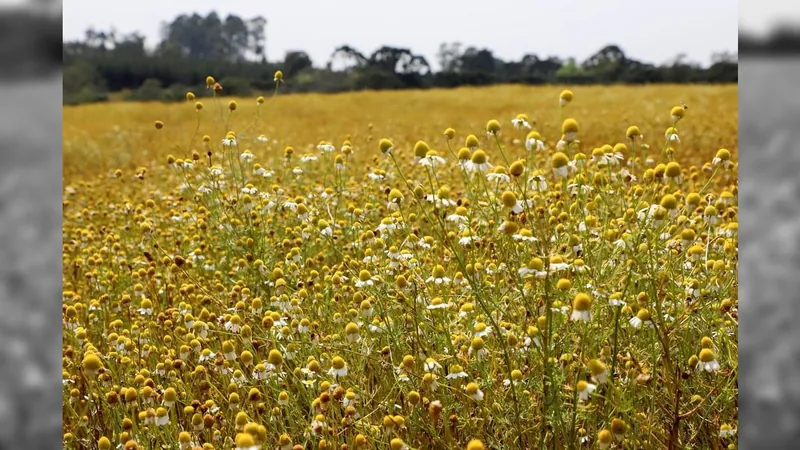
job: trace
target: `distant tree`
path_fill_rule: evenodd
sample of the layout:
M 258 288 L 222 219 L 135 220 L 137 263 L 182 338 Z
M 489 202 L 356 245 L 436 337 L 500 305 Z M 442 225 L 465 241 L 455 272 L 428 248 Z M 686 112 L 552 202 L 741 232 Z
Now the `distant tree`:
M 288 51 L 284 57 L 283 70 L 285 76 L 291 78 L 304 70 L 312 67 L 312 60 L 306 52 L 302 51 Z
M 599 82 L 612 82 L 618 78 L 626 70 L 627 66 L 630 62 L 623 51 L 616 45 L 609 45 L 604 47 L 584 61 L 581 68 L 587 73 L 593 75 Z
M 462 55 L 461 47 L 461 43 L 456 42 L 449 44 L 444 43 L 440 44 L 439 50 L 437 54 L 437 62 L 438 62 L 442 72 L 457 72 L 460 68 L 460 59 Z
M 495 73 L 497 69 L 496 61 L 492 51 L 487 49 L 478 49 L 474 47 L 468 47 L 460 57 L 459 70 L 463 72 L 476 72 L 490 75 Z
M 260 16 L 256 16 L 247 22 L 248 32 L 248 50 L 262 60 L 266 60 L 266 39 L 265 31 L 267 23 L 266 19 Z
M 353 69 L 362 68 L 367 65 L 369 60 L 359 51 L 348 45 L 343 45 L 335 49 L 331 56 L 329 67 L 339 66 L 339 70 L 348 71 Z

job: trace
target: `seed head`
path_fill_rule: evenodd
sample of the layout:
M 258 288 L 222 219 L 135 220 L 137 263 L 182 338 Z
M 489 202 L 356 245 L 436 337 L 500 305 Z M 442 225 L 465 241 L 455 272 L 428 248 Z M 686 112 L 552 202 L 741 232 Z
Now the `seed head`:
M 676 106 L 671 109 L 670 114 L 672 119 L 675 123 L 677 122 L 684 117 L 685 111 L 684 107 L 682 106 Z
M 255 446 L 255 441 L 252 435 L 248 433 L 239 433 L 236 435 L 235 442 L 237 449 L 248 449 Z
M 276 349 L 273 349 L 269 352 L 267 361 L 271 364 L 275 366 L 280 365 L 283 361 L 283 357 L 280 351 Z
M 670 194 L 665 194 L 662 198 L 660 202 L 660 206 L 667 210 L 672 210 L 676 209 L 678 204 L 677 200 L 674 195 Z
M 379 148 L 382 153 L 385 154 L 389 153 L 392 150 L 393 146 L 392 142 L 389 140 L 384 138 L 379 141 Z
M 569 160 L 567 156 L 562 152 L 556 152 L 552 157 L 552 164 L 553 168 L 560 168 L 565 166 L 569 164 Z
M 96 354 L 92 353 L 87 353 L 84 357 L 82 364 L 83 369 L 89 373 L 96 373 L 102 367 L 102 363 L 100 359 Z
M 715 157 L 721 161 L 729 161 L 731 157 L 731 154 L 729 150 L 723 148 L 718 150 Z
M 587 365 L 592 375 L 596 376 L 601 374 L 606 371 L 606 365 L 602 362 L 596 359 L 594 359 L 589 361 Z
M 425 157 L 430 149 L 427 143 L 421 140 L 416 142 L 414 146 L 414 153 L 415 157 L 421 158 Z
M 515 206 L 517 202 L 517 198 L 515 194 L 513 192 L 509 191 L 505 191 L 501 196 L 501 201 L 504 206 L 508 208 L 511 208 Z
M 515 177 L 519 177 L 524 173 L 525 167 L 525 160 L 518 160 L 514 162 L 509 166 L 509 174 Z
M 468 444 L 466 448 L 468 450 L 484 450 L 485 448 L 483 443 L 479 440 L 471 440 Z
M 562 133 L 566 134 L 569 133 L 577 133 L 579 130 L 578 124 L 576 120 L 572 118 L 568 118 L 563 121 L 562 127 Z
M 681 176 L 682 170 L 679 164 L 674 161 L 670 161 L 666 166 L 664 172 L 665 176 L 669 178 L 677 178 Z
M 485 164 L 487 161 L 487 156 L 486 154 L 483 150 L 479 149 L 472 154 L 471 159 L 472 163 L 475 164 Z
M 590 298 L 587 294 L 583 293 L 578 293 L 575 297 L 573 301 L 573 306 L 574 310 L 579 311 L 588 311 L 590 308 L 592 303 Z
M 708 348 L 704 348 L 700 351 L 699 356 L 699 360 L 702 362 L 710 362 L 714 360 L 715 358 L 714 352 L 710 349 Z
M 563 106 L 572 101 L 574 96 L 573 92 L 570 90 L 564 90 L 560 93 L 559 98 L 560 104 Z
M 500 130 L 500 125 L 498 121 L 494 119 L 487 121 L 486 129 L 487 133 L 494 135 L 496 135 Z
M 332 367 L 337 370 L 339 370 L 345 367 L 345 362 L 341 357 L 337 356 L 335 356 L 332 360 Z

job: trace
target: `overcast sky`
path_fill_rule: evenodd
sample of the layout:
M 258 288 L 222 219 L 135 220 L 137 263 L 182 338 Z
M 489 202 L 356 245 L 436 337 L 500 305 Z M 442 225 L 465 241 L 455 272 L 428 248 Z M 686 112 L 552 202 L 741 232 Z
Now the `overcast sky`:
M 147 37 L 147 46 L 153 46 L 158 41 L 161 22 L 172 21 L 179 14 L 196 12 L 204 15 L 213 10 L 222 16 L 232 13 L 246 19 L 260 14 L 267 19 L 266 35 L 267 57 L 271 60 L 281 59 L 287 50 L 305 50 L 317 66 L 324 65 L 337 45 L 349 44 L 367 55 L 382 45 L 406 47 L 426 57 L 436 67 L 436 53 L 441 42 L 456 42 L 492 49 L 497 57 L 517 60 L 527 52 L 543 56 L 576 57 L 580 62 L 608 43 L 618 44 L 629 56 L 646 62 L 661 63 L 683 52 L 691 60 L 707 65 L 714 51 L 736 51 L 740 15 L 742 25 L 758 30 L 765 27 L 784 12 L 794 10 L 794 17 L 800 18 L 800 6 L 796 0 L 749 0 L 740 7 L 738 0 L 671 0 L 666 2 L 626 0 L 414 0 L 392 1 L 360 0 L 270 0 L 63 0 L 65 40 L 81 39 L 88 27 L 106 31 L 112 27 L 121 33 L 138 31 Z

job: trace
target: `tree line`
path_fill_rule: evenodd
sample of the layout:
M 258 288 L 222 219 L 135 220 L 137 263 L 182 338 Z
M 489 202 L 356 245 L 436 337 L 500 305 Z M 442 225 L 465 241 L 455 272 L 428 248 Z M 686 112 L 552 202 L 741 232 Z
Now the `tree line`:
M 529 53 L 517 61 L 500 59 L 489 49 L 454 43 L 442 43 L 436 56 L 440 70 L 434 71 L 426 58 L 407 48 L 384 46 L 368 54 L 348 45 L 337 47 L 327 61 L 316 64 L 305 51 L 289 51 L 278 60 L 268 60 L 266 52 L 266 19 L 259 17 L 245 19 L 232 14 L 224 18 L 212 12 L 206 15 L 183 14 L 162 26 L 161 39 L 154 49 L 146 49 L 144 37 L 138 33 L 120 35 L 113 31 L 87 30 L 84 39 L 63 43 L 64 81 L 64 101 L 69 104 L 107 100 L 111 92 L 118 92 L 124 100 L 182 100 L 187 90 L 203 88 L 206 76 L 213 73 L 229 95 L 248 95 L 273 89 L 273 71 L 281 69 L 287 81 L 281 89 L 285 92 L 340 92 L 356 90 L 415 89 L 508 83 L 540 84 L 559 83 L 577 84 L 614 83 L 734 83 L 738 81 L 738 64 L 736 56 L 728 53 L 715 54 L 708 68 L 688 61 L 684 55 L 678 55 L 671 61 L 657 66 L 628 57 L 618 45 L 606 45 L 584 61 Z

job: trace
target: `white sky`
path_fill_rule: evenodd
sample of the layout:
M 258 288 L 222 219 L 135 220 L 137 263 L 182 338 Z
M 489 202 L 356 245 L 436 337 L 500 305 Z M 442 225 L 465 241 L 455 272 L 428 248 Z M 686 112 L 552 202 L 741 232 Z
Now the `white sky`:
M 349 44 L 367 55 L 382 45 L 405 47 L 424 56 L 436 68 L 436 55 L 440 43 L 458 41 L 467 46 L 487 47 L 504 60 L 517 60 L 527 52 L 543 56 L 576 57 L 580 62 L 607 44 L 616 43 L 631 57 L 647 62 L 662 63 L 680 53 L 685 53 L 691 61 L 707 64 L 713 52 L 736 51 L 738 46 L 739 4 L 737 0 L 671 0 L 667 2 L 624 0 L 416 0 L 390 1 L 362 0 L 271 0 L 63 0 L 64 17 L 63 30 L 65 40 L 81 39 L 88 27 L 106 31 L 112 27 L 122 34 L 138 31 L 147 37 L 147 46 L 153 46 L 159 39 L 160 24 L 184 13 L 198 13 L 204 15 L 214 9 L 222 17 L 232 12 L 246 20 L 259 14 L 267 19 L 266 35 L 267 57 L 271 60 L 281 59 L 287 50 L 303 50 L 309 53 L 316 66 L 323 66 L 338 45 Z M 797 0 L 750 0 L 741 8 L 742 24 L 755 28 L 770 22 L 769 9 L 794 9 L 799 19 Z

